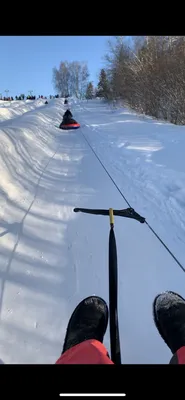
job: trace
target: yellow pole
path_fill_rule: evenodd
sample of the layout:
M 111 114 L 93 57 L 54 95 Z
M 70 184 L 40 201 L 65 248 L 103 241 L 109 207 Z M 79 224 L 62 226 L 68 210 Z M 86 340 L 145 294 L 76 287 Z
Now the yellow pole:
M 113 210 L 111 207 L 109 210 L 110 224 L 112 227 L 114 224 L 114 215 Z

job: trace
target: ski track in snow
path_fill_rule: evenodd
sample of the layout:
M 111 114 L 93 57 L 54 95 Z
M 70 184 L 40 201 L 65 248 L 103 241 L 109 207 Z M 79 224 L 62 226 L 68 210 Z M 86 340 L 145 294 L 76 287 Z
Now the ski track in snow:
M 0 284 L 0 358 L 2 363 L 54 363 L 60 355 L 68 321 L 73 310 L 84 297 L 94 294 L 101 296 L 108 302 L 108 248 L 109 218 L 72 212 L 74 207 L 103 208 L 127 208 L 126 204 L 84 139 L 84 134 L 131 205 L 147 220 L 184 265 L 185 221 L 184 213 L 185 201 L 184 181 L 185 175 L 185 163 L 183 157 L 185 141 L 185 129 L 138 115 L 126 109 L 111 110 L 103 101 L 83 101 L 71 100 L 70 106 L 75 118 L 81 123 L 82 128 L 76 131 L 64 132 L 53 126 L 61 122 L 64 111 L 63 99 L 56 99 L 43 106 L 43 102 L 22 111 L 20 106 L 19 117 L 0 122 L 1 141 L 0 146 Z M 115 223 L 118 257 L 118 286 L 119 323 L 122 357 L 122 363 L 168 363 L 171 353 L 160 337 L 153 323 L 152 302 L 156 294 L 165 290 L 175 290 L 183 296 L 185 275 L 144 223 L 116 217 Z M 109 327 L 104 342 L 109 351 Z M 13 115 L 11 104 L 9 118 Z

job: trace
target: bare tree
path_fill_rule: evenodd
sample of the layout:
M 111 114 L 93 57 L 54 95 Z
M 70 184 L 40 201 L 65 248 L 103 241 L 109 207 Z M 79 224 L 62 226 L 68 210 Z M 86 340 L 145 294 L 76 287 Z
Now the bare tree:
M 117 37 L 109 45 L 109 51 L 106 57 L 107 66 L 106 71 L 110 82 L 114 97 L 121 98 L 129 105 L 139 111 L 156 117 L 166 119 L 174 123 L 185 124 L 185 36 L 145 36 L 141 37 L 133 37 L 130 41 L 125 37 Z
M 56 67 L 54 68 L 53 69 L 53 81 L 55 89 L 60 92 L 61 97 L 64 97 L 68 95 L 69 91 L 69 85 L 70 75 L 69 68 L 69 64 L 66 60 L 65 62 L 61 62 L 58 71 Z
M 81 67 L 79 62 L 78 61 L 74 61 L 72 62 L 71 62 L 69 67 L 70 73 L 70 95 L 75 95 L 78 99 L 79 97 L 79 87 L 80 71 Z
M 86 63 L 82 63 L 81 66 L 79 80 L 79 89 L 80 99 L 85 98 L 85 96 L 89 74 L 88 68 Z
M 55 66 L 53 69 L 53 83 L 56 90 L 60 92 L 61 97 L 70 96 L 74 95 L 78 98 L 82 98 L 86 96 L 85 95 L 89 73 L 87 65 L 85 63 L 81 63 L 77 61 L 69 62 L 65 61 L 60 63 L 59 70 Z

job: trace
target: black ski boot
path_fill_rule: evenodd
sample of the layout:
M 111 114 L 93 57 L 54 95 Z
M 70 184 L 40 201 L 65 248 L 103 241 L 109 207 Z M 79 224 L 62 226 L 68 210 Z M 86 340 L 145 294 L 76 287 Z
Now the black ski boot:
M 181 347 L 185 346 L 185 299 L 176 293 L 171 291 L 167 291 L 158 295 L 154 300 L 153 305 L 153 311 L 154 321 L 159 333 L 174 355 Z
M 68 324 L 62 354 L 67 350 L 76 345 L 80 343 L 89 339 L 96 339 L 102 343 L 107 328 L 108 320 L 108 308 L 106 302 L 102 298 L 95 296 L 90 296 L 81 301 L 76 308 L 72 314 Z

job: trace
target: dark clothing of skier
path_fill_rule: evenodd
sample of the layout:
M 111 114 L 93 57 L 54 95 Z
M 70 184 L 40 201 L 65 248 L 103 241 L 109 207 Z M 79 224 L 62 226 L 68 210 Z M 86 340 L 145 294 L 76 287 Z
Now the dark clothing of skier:
M 73 117 L 73 116 L 70 110 L 68 109 L 67 108 L 66 112 L 65 112 L 63 117 L 69 117 L 67 118 L 72 117 Z

